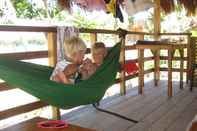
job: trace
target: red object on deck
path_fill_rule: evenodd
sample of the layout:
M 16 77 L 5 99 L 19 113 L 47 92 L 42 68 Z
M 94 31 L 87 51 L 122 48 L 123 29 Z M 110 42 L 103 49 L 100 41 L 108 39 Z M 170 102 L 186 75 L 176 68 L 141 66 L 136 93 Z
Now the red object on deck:
M 125 64 L 124 67 L 123 67 L 125 72 L 130 75 L 130 74 L 134 74 L 134 73 L 138 72 L 139 69 L 137 65 L 135 65 L 137 64 L 133 62 L 129 62 Z
M 65 121 L 59 120 L 46 120 L 48 121 L 44 121 L 37 123 L 37 124 L 39 128 L 48 128 L 52 129 L 61 128 L 67 128 L 68 126 L 68 125 Z

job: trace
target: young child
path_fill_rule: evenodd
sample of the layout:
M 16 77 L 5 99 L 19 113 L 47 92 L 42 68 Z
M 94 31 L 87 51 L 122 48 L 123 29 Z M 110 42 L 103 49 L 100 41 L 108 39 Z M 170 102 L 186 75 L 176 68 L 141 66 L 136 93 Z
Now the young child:
M 91 51 L 92 55 L 93 62 L 96 64 L 97 68 L 102 64 L 104 59 L 107 54 L 107 50 L 104 43 L 102 42 L 96 42 L 92 47 Z
M 104 59 L 107 53 L 106 47 L 105 47 L 104 43 L 100 42 L 95 43 L 92 47 L 91 50 L 91 51 L 93 62 L 89 59 L 87 59 L 85 60 L 80 68 L 81 79 L 84 80 L 89 78 L 96 70 L 103 62 Z
M 86 46 L 82 39 L 81 39 L 77 37 L 72 37 L 69 39 L 65 40 L 64 44 L 65 58 L 65 59 L 57 63 L 55 68 L 51 76 L 51 80 L 62 83 L 67 84 L 72 83 L 70 84 L 74 84 L 75 79 L 77 76 L 79 66 L 82 64 L 86 49 Z

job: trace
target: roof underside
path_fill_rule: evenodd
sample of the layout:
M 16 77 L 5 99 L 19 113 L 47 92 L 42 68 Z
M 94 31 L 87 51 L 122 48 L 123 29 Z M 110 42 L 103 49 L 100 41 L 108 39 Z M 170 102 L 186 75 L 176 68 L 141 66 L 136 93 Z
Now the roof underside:
M 154 4 L 151 4 L 153 0 L 96 0 L 96 1 L 98 4 L 98 6 L 101 6 L 101 4 L 106 3 L 110 3 L 115 4 L 119 6 L 124 6 L 122 7 L 127 9 L 125 10 L 129 10 L 129 12 L 127 11 L 129 15 L 132 15 L 137 12 L 140 11 L 147 9 L 151 7 L 153 7 Z M 196 15 L 197 9 L 197 0 L 160 0 L 160 4 L 162 9 L 165 13 L 170 13 L 174 11 L 176 6 L 178 6 L 181 8 L 185 8 L 187 11 L 187 15 L 190 16 Z M 58 3 L 62 9 L 70 10 L 73 2 L 78 4 L 80 6 L 87 10 L 90 10 L 88 6 L 85 6 L 88 4 L 84 4 L 84 2 L 85 0 L 58 0 Z M 94 8 L 96 10 L 100 9 L 105 10 L 105 8 L 99 7 L 98 8 L 94 5 L 93 9 Z M 88 1 L 94 1 L 93 3 L 95 3 L 95 1 L 93 0 L 86 0 L 86 3 Z

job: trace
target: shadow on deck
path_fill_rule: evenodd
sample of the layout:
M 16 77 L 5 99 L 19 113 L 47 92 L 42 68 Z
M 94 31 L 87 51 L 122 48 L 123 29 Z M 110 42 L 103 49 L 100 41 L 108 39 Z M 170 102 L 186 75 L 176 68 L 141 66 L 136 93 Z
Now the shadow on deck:
M 145 83 L 145 95 L 138 95 L 137 92 L 138 92 L 137 88 L 133 88 L 127 91 L 127 93 L 125 96 L 121 96 L 117 95 L 106 99 L 102 101 L 100 107 L 108 110 L 113 111 L 128 117 L 139 121 L 139 123 L 135 124 L 129 121 L 104 113 L 100 112 L 96 110 L 90 105 L 67 114 L 62 117 L 63 119 L 68 121 L 73 124 L 75 124 L 86 127 L 104 131 L 184 131 L 189 123 L 197 113 L 197 88 L 192 92 L 190 92 L 188 85 L 184 84 L 184 90 L 179 89 L 179 82 L 173 82 L 173 97 L 168 99 L 167 92 L 167 81 L 161 81 L 158 87 L 154 87 L 153 82 Z

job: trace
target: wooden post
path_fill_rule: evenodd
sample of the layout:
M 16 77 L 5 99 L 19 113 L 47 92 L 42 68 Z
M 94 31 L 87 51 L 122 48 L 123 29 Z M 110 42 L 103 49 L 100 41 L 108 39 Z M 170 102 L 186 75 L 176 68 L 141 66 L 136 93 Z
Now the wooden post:
M 138 93 L 140 94 L 144 94 L 144 49 L 138 49 L 138 62 L 139 66 L 138 64 L 139 68 L 138 83 L 139 83 L 138 88 L 139 86 Z
M 50 32 L 47 34 L 48 46 L 48 54 L 49 62 L 49 66 L 54 67 L 57 61 L 57 43 L 56 45 L 57 39 L 57 34 L 55 33 Z M 61 119 L 60 109 L 56 107 L 52 107 L 52 115 L 53 119 Z
M 125 78 L 125 71 L 122 69 L 124 68 L 121 68 L 120 79 L 121 80 L 120 83 L 120 93 L 121 95 L 125 95 L 126 93 L 126 86 L 125 81 L 126 83 Z M 121 67 L 123 67 L 125 64 L 125 35 L 123 36 L 121 36 L 121 41 L 122 39 L 121 43 L 122 41 L 121 46 L 120 59 Z
M 49 66 L 54 67 L 56 65 L 57 59 L 57 47 L 56 40 L 57 42 L 56 38 L 57 40 L 56 33 L 49 32 L 48 34 L 47 32 L 48 47 L 48 54 L 49 62 Z
M 197 53 L 196 55 L 197 51 L 196 45 L 197 47 L 196 43 L 197 45 L 196 41 L 197 43 L 197 37 L 191 37 L 191 39 L 190 44 L 191 42 L 190 47 L 191 50 L 189 51 L 193 52 L 191 54 L 191 66 L 190 70 L 191 68 L 190 79 L 190 91 L 194 90 L 193 89 L 194 84 L 193 86 L 194 83 L 194 77 L 195 69 L 194 71 L 193 67 L 194 69 L 193 64 L 196 64 L 197 58 Z
M 187 76 L 186 81 L 187 85 L 188 83 L 190 79 L 191 74 L 190 76 L 191 70 L 191 35 L 188 35 L 187 40 L 188 40 L 187 47 Z
M 190 47 L 191 47 L 190 50 L 192 52 L 191 55 L 191 67 L 192 65 L 192 64 L 196 64 L 197 56 L 196 52 L 197 54 L 197 37 L 191 37 L 191 39 L 190 44 L 191 42 Z
M 179 49 L 180 57 L 181 57 L 180 64 L 180 89 L 183 89 L 183 79 L 184 65 L 184 49 Z
M 156 35 L 154 36 L 155 40 L 157 40 L 161 37 L 159 36 L 161 25 L 160 23 L 161 19 L 160 13 L 161 9 L 160 4 L 160 0 L 154 0 L 155 5 L 154 8 L 154 32 Z M 158 86 L 158 82 L 160 78 L 160 51 L 155 51 L 154 59 L 154 63 L 155 67 L 154 74 L 155 86 Z
M 154 69 L 155 67 L 154 72 L 154 78 L 155 86 L 158 86 L 158 82 L 160 79 L 160 50 L 156 50 L 155 52 L 154 50 L 154 65 L 155 65 Z
M 97 33 L 92 33 L 91 32 L 90 37 L 91 44 L 94 44 L 97 40 Z
M 172 49 L 169 49 L 168 52 L 168 96 L 171 97 L 172 97 L 172 61 L 173 53 Z
M 155 5 L 154 3 L 155 7 L 154 8 L 154 33 L 156 33 L 155 38 L 155 40 L 158 40 L 159 39 L 160 27 L 161 29 L 160 25 L 161 26 L 160 24 L 161 18 L 160 14 L 161 10 L 160 4 L 160 0 L 154 0 Z

